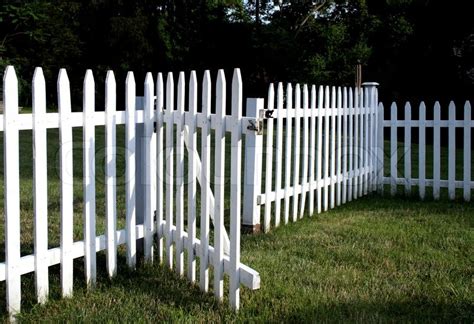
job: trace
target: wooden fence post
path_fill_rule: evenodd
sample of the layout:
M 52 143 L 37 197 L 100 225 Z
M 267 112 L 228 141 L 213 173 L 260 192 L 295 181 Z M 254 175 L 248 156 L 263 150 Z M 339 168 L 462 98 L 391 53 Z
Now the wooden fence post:
M 245 161 L 244 190 L 243 219 L 242 230 L 245 232 L 255 233 L 259 232 L 261 227 L 260 218 L 260 206 L 258 203 L 258 198 L 261 193 L 262 169 L 262 156 L 263 136 L 258 134 L 256 131 L 246 135 L 245 142 Z M 264 108 L 264 99 L 260 98 L 247 98 L 247 117 L 254 117 L 257 121 L 258 117 L 259 111 Z

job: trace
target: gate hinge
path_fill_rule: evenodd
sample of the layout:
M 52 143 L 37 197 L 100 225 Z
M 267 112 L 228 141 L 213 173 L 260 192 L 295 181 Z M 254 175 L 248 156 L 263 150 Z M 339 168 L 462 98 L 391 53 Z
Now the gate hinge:
M 272 113 L 273 115 L 274 110 L 265 109 L 261 109 L 260 111 L 259 109 L 259 116 L 257 119 L 253 120 L 249 120 L 249 124 L 251 124 L 246 128 L 248 129 L 257 132 L 257 135 L 263 135 L 263 120 L 273 118 Z

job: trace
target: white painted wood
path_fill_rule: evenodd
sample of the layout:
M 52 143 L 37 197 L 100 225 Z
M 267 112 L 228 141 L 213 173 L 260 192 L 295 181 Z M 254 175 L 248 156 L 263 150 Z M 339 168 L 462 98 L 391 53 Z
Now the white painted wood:
M 144 88 L 144 136 L 142 140 L 144 141 L 144 158 L 143 165 L 139 167 L 145 171 L 142 174 L 146 177 L 143 179 L 139 179 L 144 186 L 145 195 L 143 212 L 144 210 L 144 232 L 145 230 L 143 245 L 144 243 L 144 262 L 153 262 L 153 242 L 154 222 L 153 224 L 154 213 L 152 199 L 152 175 L 153 177 L 152 165 L 154 161 L 152 151 L 153 151 L 152 140 L 154 129 L 154 83 L 152 75 L 149 71 L 145 77 Z
M 117 212 L 116 207 L 117 203 L 116 196 L 116 145 L 116 119 L 115 115 L 116 109 L 116 83 L 113 71 L 108 70 L 106 78 L 105 94 L 106 128 L 106 172 L 105 176 L 106 190 L 106 227 L 107 245 L 107 270 L 109 277 L 114 277 L 117 272 L 117 258 L 116 233 L 116 226 Z
M 359 88 L 356 87 L 354 90 L 354 132 L 354 153 L 353 160 L 354 158 L 353 194 L 353 198 L 356 199 L 359 197 L 359 179 L 360 171 L 359 166 L 361 151 L 359 137 L 360 132 L 359 129 L 360 114 L 359 99 Z
M 463 169 L 464 173 L 463 176 L 464 182 L 463 195 L 465 201 L 469 202 L 471 198 L 471 137 L 471 128 L 470 124 L 471 120 L 471 109 L 470 102 L 466 100 L 464 107 L 464 120 L 465 124 L 464 131 L 464 146 L 463 155 L 464 165 Z
M 164 109 L 163 111 L 164 103 L 164 85 L 162 73 L 158 73 L 156 87 L 156 113 L 155 117 L 156 125 L 156 149 L 157 159 L 156 166 L 157 164 L 156 172 L 157 170 L 156 178 L 157 176 L 156 185 L 156 228 L 159 229 L 164 223 L 163 215 L 164 203 L 164 190 L 163 185 L 165 181 L 164 176 L 164 157 L 165 153 L 163 144 L 164 138 Z M 160 265 L 163 261 L 164 237 L 164 233 L 157 231 L 158 235 L 157 242 L 158 254 Z
M 433 154 L 433 195 L 435 200 L 438 200 L 440 197 L 440 190 L 441 168 L 441 162 L 440 164 L 441 157 L 441 153 L 440 130 L 440 126 L 441 108 L 439 102 L 436 102 L 434 106 L 434 128 L 433 133 L 434 131 Z
M 337 90 L 336 115 L 337 113 L 336 128 L 337 140 L 336 149 L 336 177 L 337 181 L 336 186 L 336 204 L 338 207 L 341 203 L 342 197 L 342 90 L 339 86 Z
M 244 201 L 243 208 L 243 225 L 251 231 L 259 229 L 261 222 L 261 209 L 258 203 L 258 199 L 261 194 L 261 187 L 263 170 L 262 169 L 263 145 L 263 135 L 260 135 L 251 128 L 250 132 L 246 134 L 245 147 L 245 168 L 243 197 Z M 258 99 L 248 98 L 247 101 L 246 113 L 248 118 L 246 129 L 251 122 L 254 126 L 259 116 L 259 111 L 264 110 L 264 99 Z M 225 134 L 225 120 L 219 124 L 223 124 L 223 131 Z M 224 115 L 215 119 L 224 119 Z M 231 120 L 229 124 L 234 123 Z
M 4 117 L 3 123 L 4 125 L 3 142 L 4 162 L 4 206 L 5 228 L 5 257 L 6 279 L 6 301 L 7 311 L 9 312 L 11 321 L 15 321 L 14 315 L 20 312 L 21 304 L 21 276 L 18 270 L 20 259 L 20 200 L 19 177 L 19 136 L 16 121 L 18 114 L 18 80 L 13 66 L 8 66 L 4 72 L 3 85 Z
M 285 220 L 285 224 L 287 224 L 289 220 L 290 200 L 291 176 L 292 165 L 291 161 L 292 161 L 291 153 L 292 149 L 292 119 L 290 116 L 290 112 L 293 106 L 292 102 L 293 96 L 292 85 L 288 82 L 286 93 L 286 110 L 287 114 L 286 123 L 286 139 L 285 166 L 285 215 L 284 213 Z
M 309 105 L 309 99 L 308 86 L 305 84 L 303 87 L 303 109 L 304 113 L 303 122 L 303 147 L 302 160 L 303 158 L 302 165 L 302 178 L 300 183 L 304 184 L 308 183 L 308 161 L 310 158 L 308 150 L 309 150 L 309 118 L 310 114 Z M 305 210 L 305 202 L 307 194 L 307 190 L 302 192 L 300 199 L 300 208 L 299 217 L 302 218 Z
M 281 190 L 282 186 L 282 176 L 283 154 L 283 136 L 284 132 L 283 125 L 284 112 L 283 107 L 283 99 L 284 95 L 282 82 L 278 83 L 277 98 L 277 130 L 276 139 L 277 145 L 276 145 L 275 176 L 275 191 Z M 281 199 L 277 199 L 275 202 L 275 227 L 278 227 L 280 223 L 281 213 Z
M 361 101 L 363 104 L 364 111 L 363 130 L 364 128 L 363 158 L 364 162 L 363 163 L 364 168 L 363 175 L 363 189 L 364 195 L 368 195 L 368 189 L 370 180 L 369 179 L 369 169 L 370 165 L 369 154 L 369 133 L 370 135 L 369 128 L 370 126 L 369 121 L 369 117 L 370 109 L 368 103 L 368 89 L 366 88 L 360 91 L 362 97 Z
M 449 105 L 449 126 L 448 130 L 449 134 L 448 159 L 448 180 L 449 184 L 448 191 L 449 199 L 454 200 L 455 198 L 455 189 L 456 167 L 456 148 L 455 127 L 454 122 L 456 118 L 456 110 L 454 102 L 451 101 Z
M 230 275 L 229 298 L 231 306 L 234 310 L 238 310 L 240 305 L 240 234 L 241 212 L 241 185 L 242 151 L 241 116 L 242 118 L 242 81 L 239 69 L 235 69 L 232 82 L 232 115 L 234 119 L 234 129 L 231 136 L 231 191 L 230 236 L 231 243 L 230 254 Z M 273 109 L 273 92 L 269 103 Z M 273 139 L 273 132 L 269 132 L 267 136 Z M 270 163 L 270 179 L 271 177 L 271 161 Z
M 426 107 L 423 101 L 420 105 L 419 130 L 419 153 L 418 151 L 419 159 L 419 194 L 422 201 L 425 197 L 426 165 L 426 152 L 425 154 L 426 146 L 426 132 L 425 128 L 426 114 Z
M 324 169 L 324 174 L 323 181 L 324 185 L 323 208 L 324 211 L 327 211 L 329 206 L 329 178 L 330 180 L 329 167 L 330 158 L 329 151 L 329 146 L 330 122 L 331 118 L 330 109 L 330 89 L 327 85 L 325 89 L 324 102 L 324 113 L 325 117 L 324 128 L 324 149 L 323 153 Z
M 300 119 L 301 119 L 298 115 L 295 118 L 294 147 L 294 163 L 293 184 L 292 182 L 293 188 L 300 184 L 300 157 L 301 153 L 300 140 L 301 135 L 300 124 Z M 298 217 L 298 195 L 294 189 L 292 193 L 293 198 L 292 203 L 292 221 L 295 222 Z M 295 113 L 298 114 L 301 109 L 301 88 L 299 84 L 296 84 L 295 89 Z
M 309 162 L 309 181 L 310 185 L 309 194 L 309 214 L 311 217 L 314 213 L 314 192 L 316 189 L 316 173 L 315 169 L 316 151 L 316 117 L 317 113 L 316 106 L 316 88 L 314 84 L 311 87 L 310 108 L 310 119 L 311 117 L 310 126 L 310 143 L 308 156 Z
M 184 117 L 185 93 L 185 77 L 184 72 L 180 72 L 178 80 L 178 93 L 177 100 L 178 122 L 176 128 L 176 227 L 177 231 L 176 252 L 176 271 L 180 276 L 184 276 L 184 258 L 183 239 L 182 239 L 184 231 L 184 183 L 183 179 L 184 175 L 184 139 L 183 135 Z
M 135 161 L 136 145 L 135 134 L 136 86 L 133 72 L 128 72 L 125 85 L 126 123 L 126 185 L 126 221 L 127 243 L 127 265 L 133 269 L 136 267 L 136 235 L 135 231 L 136 219 L 136 211 L 135 196 L 136 192 L 135 177 L 136 164 Z
M 223 286 L 224 282 L 223 261 L 223 240 L 224 218 L 224 201 L 225 179 L 225 140 L 224 117 L 226 110 L 226 83 L 224 71 L 222 69 L 218 71 L 216 86 L 216 112 L 217 122 L 215 132 L 215 166 L 214 189 L 215 196 L 214 241 L 215 258 L 213 263 L 214 269 L 214 291 L 215 297 L 219 300 L 223 300 Z
M 193 154 L 197 153 L 197 139 L 196 124 L 198 92 L 198 87 L 196 73 L 195 71 L 191 71 L 189 82 L 189 111 L 192 118 L 188 126 L 188 146 L 189 150 L 192 154 L 188 154 L 188 211 L 187 209 L 188 217 L 188 241 L 186 246 L 188 259 L 187 266 L 188 266 L 187 275 L 188 280 L 193 283 L 196 281 L 196 255 L 194 250 L 194 246 L 196 239 L 196 201 L 197 195 L 196 172 L 196 160 Z
M 35 279 L 36 291 L 38 302 L 42 304 L 46 302 L 49 292 L 48 267 L 45 261 L 46 255 L 48 248 L 48 201 L 47 162 L 47 141 L 45 124 L 46 104 L 46 89 L 44 76 L 41 68 L 37 67 L 34 73 L 32 85 L 33 139 L 33 149 L 34 175 L 33 180 L 34 192 L 33 196 L 34 200 L 34 229 Z
M 337 117 L 336 100 L 336 88 L 332 86 L 331 91 L 331 107 L 330 112 L 331 116 L 330 133 L 330 141 L 331 145 L 330 150 L 330 154 L 328 158 L 330 162 L 330 190 L 329 204 L 331 209 L 335 207 L 336 189 L 336 158 L 337 160 L 336 151 L 336 121 Z
M 318 215 L 322 210 L 322 204 L 321 200 L 322 192 L 321 187 L 323 176 L 322 164 L 323 160 L 322 156 L 323 152 L 323 131 L 322 133 L 323 125 L 323 120 L 325 112 L 324 113 L 323 107 L 324 93 L 324 89 L 321 85 L 318 92 L 317 115 L 317 138 L 316 167 L 317 189 L 316 206 Z
M 72 129 L 70 121 L 71 107 L 70 86 L 68 77 L 65 69 L 61 69 L 59 73 L 57 85 L 59 116 L 60 152 L 61 205 L 61 236 L 60 240 L 61 266 L 61 284 L 63 297 L 70 297 L 73 292 L 73 259 L 72 255 L 73 243 L 73 152 Z
M 412 153 L 411 148 L 411 128 L 408 123 L 404 130 L 404 178 L 406 179 L 405 188 L 405 194 L 410 196 L 411 192 L 411 185 L 410 180 L 412 176 L 411 173 L 411 157 Z M 409 102 L 406 102 L 405 107 L 405 121 L 410 122 L 412 117 L 411 110 L 411 106 Z
M 364 139 L 365 131 L 365 122 L 364 124 L 365 119 L 364 98 L 364 93 L 362 87 L 359 91 L 358 96 L 360 115 L 359 132 L 360 130 L 359 137 L 359 180 L 358 184 L 359 184 L 358 192 L 359 196 L 364 196 L 365 176 L 365 163 L 364 159 L 365 155 L 365 137 Z
M 384 144 L 384 125 L 383 127 L 384 119 L 384 107 L 382 103 L 379 103 L 378 108 L 378 146 L 378 152 L 377 156 L 378 162 L 378 188 L 377 190 L 379 194 L 383 194 L 384 184 L 383 186 L 384 170 L 384 161 L 385 157 Z
M 268 118 L 266 122 L 267 122 L 266 137 L 266 147 L 265 158 L 266 162 L 265 171 L 265 193 L 268 193 L 272 191 L 272 183 L 273 167 L 273 126 L 274 122 L 272 118 Z M 264 232 L 268 232 L 270 229 L 271 217 L 272 203 L 268 201 L 265 204 L 264 219 L 263 228 Z M 274 89 L 273 84 L 270 84 L 268 92 L 268 97 L 267 109 L 274 110 Z
M 84 256 L 86 281 L 89 289 L 94 287 L 96 282 L 96 249 L 95 244 L 96 230 L 95 226 L 96 208 L 95 171 L 95 127 L 93 122 L 95 107 L 95 85 L 93 75 L 91 70 L 87 70 L 84 81 L 83 104 L 84 117 L 83 132 L 83 180 L 84 202 L 83 214 L 84 222 L 84 243 L 85 251 Z
M 173 136 L 174 126 L 173 118 L 174 102 L 174 81 L 172 72 L 169 72 L 167 76 L 166 91 L 166 111 L 165 115 L 166 131 L 166 144 L 165 148 L 166 152 L 165 158 L 166 164 L 166 175 L 165 179 L 166 195 L 166 263 L 171 270 L 173 267 L 173 239 L 172 235 L 173 217 L 173 207 L 174 187 L 173 183 L 174 179 L 174 140 Z
M 353 191 L 354 175 L 354 117 L 353 92 L 352 88 L 349 88 L 348 99 L 348 109 L 349 114 L 348 119 L 348 139 L 349 143 L 348 152 L 348 166 L 349 172 L 347 196 L 347 201 L 352 201 L 353 194 L 354 190 Z
M 343 135 L 342 136 L 343 143 L 342 144 L 342 175 L 343 179 L 342 186 L 342 199 L 341 204 L 345 204 L 347 200 L 347 192 L 348 170 L 348 122 L 348 100 L 347 95 L 348 95 L 346 86 L 345 88 L 344 86 L 342 96 L 343 94 L 342 105 L 342 124 L 343 122 L 342 131 Z
M 200 266 L 200 287 L 202 291 L 207 292 L 209 285 L 209 224 L 210 204 L 209 200 L 210 192 L 211 191 L 209 185 L 211 177 L 210 170 L 210 153 L 211 141 L 210 126 L 211 104 L 211 83 L 210 72 L 206 70 L 203 78 L 202 101 L 202 112 L 206 118 L 204 124 L 202 125 L 201 146 L 202 169 L 201 174 L 201 200 L 200 227 L 201 243 Z
M 390 154 L 390 176 L 392 180 L 391 185 L 391 195 L 394 196 L 397 192 L 397 186 L 396 182 L 397 174 L 397 164 L 398 160 L 397 143 L 397 128 L 394 123 L 397 119 L 397 107 L 396 103 L 392 103 L 391 108 L 391 118 L 392 124 L 390 130 L 390 143 L 391 147 Z

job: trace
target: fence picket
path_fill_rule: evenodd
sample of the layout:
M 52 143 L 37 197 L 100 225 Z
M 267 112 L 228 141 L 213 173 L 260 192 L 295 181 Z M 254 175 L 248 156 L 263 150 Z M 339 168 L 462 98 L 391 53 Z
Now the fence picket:
M 310 185 L 309 194 L 309 215 L 312 216 L 314 212 L 314 193 L 316 189 L 316 174 L 315 170 L 316 148 L 316 113 L 317 115 L 316 106 L 316 89 L 315 85 L 311 85 L 311 89 L 310 116 L 311 120 L 310 125 L 310 142 L 309 153 L 308 158 L 310 159 L 309 168 L 309 181 Z
M 325 129 L 324 138 L 325 141 L 324 146 L 323 161 L 324 159 L 324 191 L 323 210 L 327 212 L 329 205 L 329 186 L 330 182 L 329 165 L 330 160 L 329 149 L 329 141 L 331 113 L 330 104 L 330 93 L 329 86 L 326 86 L 325 91 L 325 98 L 324 107 L 325 121 L 324 125 Z
M 301 110 L 301 89 L 299 84 L 296 84 L 295 91 L 295 105 L 294 109 L 295 115 L 295 127 L 294 138 L 294 161 L 293 186 L 293 190 L 292 219 L 294 223 L 297 219 L 298 215 L 298 193 L 297 188 L 300 183 L 300 123 L 301 117 L 298 115 Z
M 166 154 L 165 158 L 166 164 L 166 176 L 165 180 L 166 186 L 166 236 L 166 264 L 171 270 L 173 267 L 173 236 L 172 232 L 173 224 L 173 204 L 174 186 L 173 182 L 174 168 L 174 140 L 173 136 L 174 126 L 173 116 L 174 106 L 174 81 L 172 72 L 169 72 L 167 76 L 166 93 L 166 111 L 165 115 L 166 131 Z
M 3 151 L 9 153 L 4 155 L 4 204 L 5 226 L 5 251 L 6 285 L 6 293 L 7 309 L 10 315 L 10 320 L 15 321 L 14 315 L 20 312 L 21 304 L 21 276 L 18 270 L 20 259 L 20 200 L 19 177 L 19 134 L 16 120 L 18 117 L 18 80 L 13 66 L 7 66 L 4 74 L 3 83 L 4 118 Z
M 65 69 L 61 69 L 59 73 L 57 84 L 59 116 L 60 150 L 60 167 L 61 189 L 61 236 L 60 240 L 61 258 L 61 278 L 62 296 L 67 297 L 71 296 L 73 291 L 73 259 L 72 255 L 73 241 L 73 157 L 72 128 L 70 122 L 71 107 L 70 86 L 68 77 Z
M 265 192 L 271 192 L 272 183 L 272 179 L 273 151 L 273 119 L 269 118 L 267 121 L 266 146 L 265 159 L 266 159 L 265 176 Z M 265 203 L 264 221 L 263 228 L 264 232 L 268 232 L 270 230 L 271 214 L 271 209 L 272 203 L 268 198 Z M 273 84 L 271 84 L 268 91 L 268 104 L 267 109 L 274 109 L 274 89 Z M 234 118 L 238 118 L 235 115 Z
M 384 177 L 384 161 L 385 157 L 384 144 L 384 117 L 385 115 L 383 103 L 378 103 L 378 112 L 377 143 L 377 149 L 378 155 L 377 153 L 378 165 L 378 188 L 377 190 L 379 194 L 383 194 L 384 189 L 384 185 L 383 181 Z
M 364 162 L 363 163 L 363 189 L 364 195 L 367 195 L 370 180 L 369 179 L 369 170 L 370 172 L 369 165 L 369 149 L 370 151 L 369 144 L 369 126 L 370 128 L 369 120 L 370 108 L 368 104 L 368 88 L 366 88 L 361 90 L 361 100 L 364 113 L 364 121 L 363 126 L 364 124 L 364 128 L 363 158 Z
M 405 107 L 405 122 L 404 145 L 404 168 L 405 190 L 405 194 L 410 196 L 411 192 L 411 154 L 412 156 L 411 147 L 411 106 L 409 102 L 406 102 Z
M 426 134 L 425 128 L 426 116 L 426 107 L 423 101 L 420 105 L 419 129 L 419 187 L 419 194 L 422 201 L 425 197 L 426 174 L 425 169 L 426 169 L 425 156 L 426 138 L 425 140 Z
M 456 110 L 454 102 L 450 102 L 449 107 L 449 123 L 448 121 L 449 128 L 448 133 L 449 131 L 449 140 L 448 153 L 449 157 L 448 164 L 448 191 L 449 199 L 454 200 L 455 198 L 455 185 L 456 169 L 455 171 L 456 165 L 456 149 L 455 126 Z
M 115 276 L 117 271 L 117 257 L 116 234 L 116 147 L 116 83 L 113 71 L 108 71 L 106 76 L 105 97 L 106 125 L 106 177 L 105 181 L 106 185 L 106 217 L 107 257 L 107 269 L 109 277 Z
M 286 109 L 287 113 L 286 124 L 286 137 L 285 168 L 285 220 L 285 224 L 287 224 L 289 219 L 289 210 L 291 182 L 291 164 L 292 132 L 292 120 L 291 116 L 292 106 L 293 93 L 292 89 L 292 85 L 289 83 L 287 86 L 286 97 L 287 105 Z
M 188 154 L 188 216 L 188 239 L 187 243 L 188 267 L 187 274 L 188 280 L 194 283 L 196 279 L 196 261 L 194 247 L 196 239 L 196 195 L 197 191 L 196 180 L 196 161 L 193 153 L 197 151 L 197 137 L 196 128 L 197 110 L 198 88 L 196 73 L 195 71 L 191 71 L 189 83 L 189 111 L 191 118 L 190 122 L 188 124 L 189 129 L 188 140 L 189 149 L 193 154 Z
M 348 191 L 348 198 L 347 196 L 348 201 L 352 201 L 353 195 L 354 169 L 355 171 L 354 164 L 354 118 L 353 91 L 351 86 L 348 95 L 348 106 L 349 116 L 348 130 L 349 150 L 348 155 L 349 161 L 349 168 Z
M 340 87 L 338 87 L 337 90 L 336 117 L 337 115 L 336 126 L 337 127 L 336 131 L 337 137 L 336 156 L 336 206 L 339 206 L 341 204 L 342 196 L 342 91 Z
M 317 124 L 318 122 L 317 131 L 317 147 L 316 166 L 317 188 L 317 196 L 316 200 L 317 214 L 321 213 L 322 209 L 322 203 L 321 199 L 323 186 L 323 173 L 322 164 L 323 144 L 322 140 L 323 138 L 322 134 L 323 124 L 323 119 L 325 115 L 325 111 L 323 110 L 324 90 L 323 86 L 319 87 L 318 95 L 317 118 Z
M 42 69 L 38 67 L 34 72 L 32 89 L 33 95 L 32 106 L 33 124 L 33 143 L 34 175 L 33 179 L 34 185 L 34 230 L 35 274 L 36 292 L 39 304 L 45 303 L 48 297 L 49 292 L 47 255 L 48 245 L 48 205 L 47 158 L 47 145 L 45 116 L 46 114 L 46 90 L 45 81 Z
M 463 179 L 464 177 L 463 190 L 464 200 L 469 202 L 471 197 L 471 124 L 471 109 L 470 102 L 466 101 L 464 108 L 464 148 L 463 153 L 464 166 L 463 168 L 464 172 Z
M 223 300 L 223 285 L 224 281 L 223 262 L 223 242 L 224 220 L 224 201 L 225 179 L 225 121 L 224 117 L 226 110 L 226 84 L 225 75 L 223 70 L 218 71 L 216 86 L 216 102 L 215 155 L 215 185 L 214 189 L 215 195 L 214 232 L 214 294 L 218 300 Z
M 180 72 L 178 79 L 177 111 L 178 113 L 176 129 L 176 232 L 177 234 L 175 246 L 176 250 L 176 271 L 180 276 L 184 276 L 184 251 L 183 247 L 184 233 L 184 183 L 183 179 L 184 175 L 184 138 L 183 134 L 184 118 L 185 92 L 185 77 L 184 72 Z
M 353 198 L 356 199 L 359 197 L 359 185 L 360 167 L 359 165 L 361 150 L 359 139 L 359 133 L 360 135 L 359 128 L 360 115 L 359 98 L 359 88 L 355 87 L 353 96 L 354 104 L 354 139 L 353 143 L 354 147 L 354 155 L 353 157 L 354 161 L 353 184 Z
M 133 72 L 128 72 L 125 85 L 126 89 L 125 93 L 126 99 L 126 150 L 127 154 L 126 159 L 126 222 L 127 244 L 127 263 L 130 268 L 135 268 L 136 264 L 136 233 L 135 229 L 136 221 L 135 195 L 136 191 L 135 182 L 135 171 L 136 167 L 135 162 L 136 143 L 135 142 L 135 122 L 136 88 L 135 80 Z
M 309 188 L 307 185 L 309 185 L 308 178 L 308 164 L 309 154 L 308 150 L 309 142 L 308 135 L 309 137 L 309 105 L 308 88 L 306 84 L 303 87 L 303 152 L 302 156 L 303 160 L 302 171 L 302 180 L 301 178 L 302 191 L 300 201 L 300 218 L 302 218 L 304 213 L 306 196 Z
M 211 87 L 210 72 L 206 70 L 203 77 L 202 100 L 202 112 L 205 117 L 202 127 L 201 150 L 202 167 L 201 174 L 201 209 L 200 218 L 201 244 L 200 267 L 200 287 L 204 292 L 208 292 L 209 282 L 209 227 L 210 203 L 209 199 L 210 193 L 210 189 L 209 185 L 211 177 L 210 172 L 210 153 L 211 141 L 210 126 L 211 104 Z
M 145 179 L 139 179 L 145 185 L 144 214 L 144 258 L 145 262 L 153 262 L 153 237 L 154 229 L 152 203 L 152 174 L 153 176 L 152 165 L 154 158 L 152 161 L 152 142 L 154 123 L 154 83 L 152 75 L 149 71 L 146 75 L 144 86 L 144 139 L 144 164 L 143 166 Z
M 342 203 L 345 204 L 347 200 L 347 192 L 348 170 L 348 163 L 347 159 L 348 149 L 348 122 L 347 120 L 348 116 L 348 112 L 347 89 L 345 86 L 343 89 L 343 98 L 342 109 L 343 117 L 342 121 L 343 125 L 343 141 L 342 148 L 343 146 L 342 159 L 342 175 L 343 179 L 342 186 Z
M 396 124 L 397 118 L 397 105 L 394 103 L 392 103 L 391 108 L 391 112 L 390 141 L 391 145 L 390 156 L 390 163 L 391 191 L 391 195 L 394 196 L 397 191 L 397 185 L 396 181 L 397 177 L 397 162 L 398 158 L 397 149 L 397 128 Z
M 434 131 L 433 154 L 433 195 L 435 200 L 438 200 L 440 197 L 440 181 L 441 167 L 440 163 L 441 155 L 440 130 L 440 122 L 441 110 L 439 102 L 436 102 L 434 108 Z
M 336 180 L 335 182 L 336 174 L 336 119 L 337 115 L 336 102 L 336 88 L 332 86 L 331 91 L 331 101 L 330 112 L 331 116 L 330 129 L 330 143 L 331 143 L 329 159 L 330 165 L 330 194 L 329 201 L 331 209 L 335 207 L 336 187 L 335 188 Z
M 242 138 L 241 129 L 242 107 L 242 83 L 240 70 L 235 68 L 232 83 L 232 110 L 233 126 L 231 138 L 231 196 L 230 235 L 231 246 L 230 253 L 230 287 L 229 296 L 231 307 L 235 310 L 239 310 L 240 298 L 240 234 L 241 212 L 241 178 L 242 156 Z M 267 135 L 273 138 L 273 133 L 269 132 Z M 273 97 L 270 103 L 273 109 Z M 271 177 L 271 161 L 270 163 L 270 179 Z
M 83 213 L 84 221 L 84 246 L 85 250 L 84 255 L 86 281 L 89 288 L 94 287 L 96 282 L 96 231 L 95 227 L 96 207 L 95 174 L 95 127 L 94 123 L 95 99 L 95 87 L 93 75 L 91 70 L 87 70 L 84 81 L 83 106 L 84 106 L 83 121 L 83 175 L 84 205 Z
M 278 84 L 277 97 L 277 137 L 275 169 L 276 169 L 275 180 L 275 192 L 279 192 L 282 187 L 282 168 L 283 160 L 282 162 L 283 152 L 283 117 L 284 112 L 283 107 L 283 100 L 284 96 L 283 89 L 283 85 L 281 82 Z M 275 202 L 275 227 L 278 227 L 280 223 L 281 209 L 281 200 L 278 196 Z
M 163 171 L 164 169 L 164 145 L 163 147 L 164 135 L 163 129 L 164 127 L 163 111 L 164 97 L 164 86 L 162 73 L 158 73 L 156 87 L 156 152 L 157 156 L 156 169 L 157 173 L 156 188 L 156 219 L 157 239 L 157 243 L 159 262 L 163 263 L 164 235 L 162 227 L 164 222 L 163 218 L 164 198 L 164 189 L 163 191 L 164 175 Z

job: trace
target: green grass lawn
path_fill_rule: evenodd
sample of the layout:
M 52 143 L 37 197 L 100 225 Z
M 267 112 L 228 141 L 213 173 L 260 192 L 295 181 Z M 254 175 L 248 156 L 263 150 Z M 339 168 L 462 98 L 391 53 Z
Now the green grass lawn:
M 474 230 L 474 205 L 462 202 L 434 201 L 419 202 L 414 198 L 368 196 L 333 210 L 277 229 L 266 235 L 242 236 L 242 262 L 259 271 L 261 276 L 261 289 L 257 291 L 241 290 L 241 311 L 235 315 L 229 308 L 227 302 L 220 304 L 210 295 L 202 294 L 199 289 L 160 265 L 141 266 L 134 273 L 126 269 L 123 250 L 119 250 L 119 275 L 111 281 L 105 273 L 105 258 L 103 252 L 98 254 L 98 287 L 93 291 L 86 291 L 82 259 L 75 260 L 74 299 L 60 299 L 59 265 L 50 268 L 50 301 L 44 306 L 36 304 L 33 274 L 22 275 L 23 311 L 19 316 L 24 322 L 79 321 L 150 321 L 154 320 L 183 321 L 294 321 L 299 322 L 318 321 L 391 321 L 437 321 L 474 322 Z M 21 131 L 21 222 L 22 256 L 33 252 L 32 151 L 31 132 Z M 48 130 L 48 167 L 49 239 L 50 247 L 59 246 L 60 207 L 58 137 L 58 130 Z M 74 132 L 75 145 L 74 186 L 74 240 L 82 240 L 82 132 L 78 128 Z M 103 165 L 104 127 L 97 127 L 97 165 L 97 235 L 105 232 L 105 198 Z M 124 228 L 124 151 L 118 157 L 118 228 Z M 4 261 L 3 199 L 0 200 L 0 261 Z M 5 321 L 5 281 L 0 286 L 0 315 Z M 123 146 L 124 139 L 123 126 L 118 126 L 118 146 Z M 227 215 L 231 204 L 226 199 L 226 211 Z M 3 170 L 3 159 L 0 159 L 0 170 Z M 0 197 L 4 188 L 0 185 Z
M 54 270 L 53 296 L 46 306 L 34 305 L 34 298 L 30 292 L 20 319 L 25 322 L 48 321 L 150 321 L 154 320 L 189 321 L 292 321 L 300 322 L 318 321 L 357 321 L 361 322 L 438 321 L 471 322 L 474 318 L 474 284 L 473 280 L 474 248 L 474 206 L 462 203 L 438 202 L 418 202 L 414 200 L 366 197 L 326 213 L 285 226 L 264 235 L 244 236 L 242 244 L 242 260 L 261 273 L 262 286 L 258 291 L 242 290 L 242 310 L 236 315 L 225 304 L 219 305 L 211 295 L 202 294 L 199 289 L 159 265 L 143 267 L 132 273 L 125 269 L 123 259 L 116 279 L 109 281 L 105 276 L 104 258 L 99 258 L 100 271 L 97 290 L 89 292 L 85 289 L 81 273 L 77 274 L 73 299 L 59 299 L 58 268 Z M 32 275 L 25 279 L 24 287 L 33 290 Z

